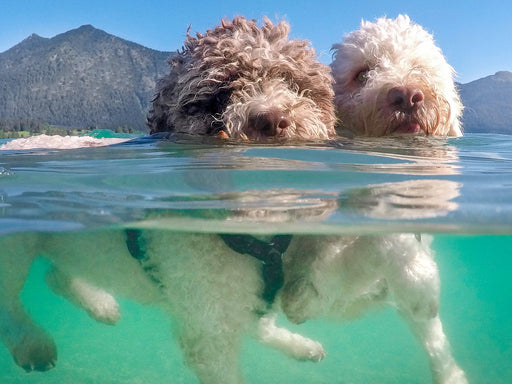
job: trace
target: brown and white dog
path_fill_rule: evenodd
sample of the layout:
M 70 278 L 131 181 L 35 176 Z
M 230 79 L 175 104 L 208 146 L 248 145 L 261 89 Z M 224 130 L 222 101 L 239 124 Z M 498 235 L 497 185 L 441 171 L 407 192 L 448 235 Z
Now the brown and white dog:
M 260 28 L 254 20 L 248 20 L 243 17 L 237 17 L 230 21 L 225 20 L 218 26 L 194 37 L 187 34 L 184 50 L 170 60 L 171 72 L 157 83 L 157 93 L 148 117 L 150 133 L 171 131 L 196 135 L 208 135 L 221 133 L 229 138 L 256 141 L 274 141 L 280 138 L 299 140 L 324 140 L 335 136 L 334 126 L 335 118 L 332 101 L 332 79 L 329 68 L 318 61 L 313 48 L 304 40 L 292 40 L 288 39 L 289 25 L 283 21 L 275 25 L 266 18 Z
M 433 381 L 440 384 L 465 384 L 468 380 L 453 358 L 439 316 L 439 274 L 426 236 L 402 233 L 398 234 L 367 236 L 340 236 L 333 238 L 330 250 L 323 239 L 306 246 L 292 258 L 285 269 L 286 277 L 281 296 L 281 307 L 292 322 L 300 323 L 308 319 L 335 314 L 344 318 L 353 318 L 374 304 L 392 299 L 401 315 L 405 318 L 429 355 Z M 411 22 L 408 16 L 401 15 L 394 19 L 381 18 L 374 22 L 361 22 L 361 28 L 348 34 L 341 44 L 334 44 L 334 60 L 331 65 L 334 77 L 335 107 L 339 119 L 337 130 L 342 136 L 428 135 L 457 137 L 462 135 L 460 119 L 463 108 L 453 79 L 454 72 L 429 34 L 420 26 Z M 452 185 L 437 181 L 426 190 L 426 183 L 403 184 L 393 185 L 394 192 L 382 196 L 381 200 L 362 209 L 369 212 L 381 209 L 387 199 L 413 194 L 415 199 L 425 202 L 445 196 L 456 196 Z
M 51 337 L 32 320 L 18 299 L 32 261 L 40 254 L 46 255 L 55 265 L 48 277 L 48 284 L 57 292 L 88 311 L 90 315 L 99 321 L 111 324 L 117 322 L 120 316 L 114 293 L 144 303 L 161 303 L 175 315 L 185 356 L 203 383 L 241 383 L 237 366 L 238 350 L 242 333 L 252 328 L 262 342 L 279 348 L 296 358 L 317 361 L 322 359 L 325 353 L 319 343 L 276 327 L 272 317 L 256 315 L 266 312 L 267 304 L 262 297 L 261 262 L 233 251 L 216 235 L 163 235 L 161 239 L 175 244 L 178 248 L 162 247 L 160 241 L 150 246 L 147 263 L 163 264 L 156 269 L 165 273 L 161 276 L 149 276 L 129 253 L 125 231 L 109 231 L 104 234 L 19 235 L 0 239 L 5 247 L 0 259 L 0 286 L 5 287 L 0 298 L 0 336 L 10 351 L 16 363 L 28 371 L 52 369 L 56 363 L 57 349 Z M 274 24 L 266 18 L 260 27 L 254 20 L 237 17 L 230 21 L 224 20 L 216 27 L 194 37 L 187 34 L 185 48 L 170 61 L 171 72 L 158 82 L 155 98 L 148 119 L 152 133 L 166 132 L 218 136 L 240 141 L 320 141 L 335 137 L 332 80 L 329 67 L 316 60 L 314 50 L 307 41 L 288 39 L 289 25 L 284 21 Z M 6 149 L 53 148 L 71 148 L 71 138 L 51 137 L 45 137 L 41 140 L 15 141 Z M 168 263 L 167 256 L 176 254 L 177 271 L 184 271 L 185 280 L 176 279 L 164 265 Z M 230 272 L 215 283 L 207 277 L 216 266 L 224 265 Z M 146 242 L 159 238 L 153 231 L 143 233 Z M 75 261 L 86 255 L 105 255 L 87 258 L 86 265 Z M 86 141 L 77 146 L 94 146 L 103 144 Z M 119 264 L 114 269 L 108 268 L 115 259 Z M 236 287 L 242 276 L 244 287 Z M 163 282 L 161 287 L 155 285 L 153 279 Z M 191 294 L 195 299 L 182 301 Z M 212 313 L 201 312 L 208 307 Z M 216 291 L 216 285 L 226 292 Z M 189 251 L 180 252 L 183 246 Z

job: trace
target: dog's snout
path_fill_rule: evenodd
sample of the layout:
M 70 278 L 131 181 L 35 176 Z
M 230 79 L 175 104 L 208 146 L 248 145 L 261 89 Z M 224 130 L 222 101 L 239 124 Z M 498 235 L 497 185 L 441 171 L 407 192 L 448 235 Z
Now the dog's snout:
M 418 89 L 414 89 L 405 87 L 394 87 L 388 92 L 387 97 L 388 104 L 392 107 L 401 110 L 405 111 L 413 109 L 417 107 L 422 103 L 424 99 L 424 95 L 422 91 Z
M 287 115 L 282 111 L 278 109 L 274 109 L 262 113 L 258 113 L 252 120 L 253 129 L 254 129 L 262 135 L 267 136 L 278 136 L 283 135 L 285 130 L 291 125 L 291 122 Z

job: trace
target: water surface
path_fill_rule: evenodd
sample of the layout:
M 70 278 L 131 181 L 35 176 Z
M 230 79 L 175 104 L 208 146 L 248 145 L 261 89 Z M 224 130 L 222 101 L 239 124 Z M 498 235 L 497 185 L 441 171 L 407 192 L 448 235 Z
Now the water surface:
M 416 138 L 371 139 L 300 145 L 220 145 L 216 142 L 166 141 L 141 140 L 102 148 L 6 151 L 0 152 L 0 232 L 4 237 L 23 232 L 87 231 L 127 225 L 181 231 L 274 234 L 278 233 L 341 234 L 410 232 L 431 234 L 442 281 L 441 316 L 457 360 L 472 383 L 512 383 L 512 284 L 509 275 L 512 265 L 512 136 L 471 134 L 456 139 Z M 53 335 L 59 349 L 58 367 L 46 373 L 25 374 L 12 360 L 6 348 L 0 344 L 0 376 L 2 383 L 196 383 L 194 376 L 183 364 L 180 349 L 171 336 L 172 322 L 156 308 L 143 306 L 121 298 L 122 319 L 115 327 L 100 324 L 46 288 L 43 274 L 49 263 L 41 258 L 33 266 L 22 297 L 32 316 Z M 249 382 L 259 383 L 430 383 L 430 375 L 423 351 L 398 315 L 391 308 L 370 313 L 359 320 L 345 324 L 315 320 L 296 327 L 280 317 L 278 322 L 322 342 L 328 354 L 320 364 L 298 363 L 247 338 L 242 353 L 243 370 Z

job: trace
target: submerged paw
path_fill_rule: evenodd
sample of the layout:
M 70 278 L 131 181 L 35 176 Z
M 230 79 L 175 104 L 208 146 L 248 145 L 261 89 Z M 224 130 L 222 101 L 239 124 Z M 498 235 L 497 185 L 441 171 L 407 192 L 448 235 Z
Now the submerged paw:
M 116 324 L 119 320 L 121 316 L 119 309 L 119 305 L 113 297 L 107 297 L 97 305 L 87 309 L 89 315 L 97 321 L 110 325 Z
M 320 362 L 326 355 L 326 353 L 322 346 L 319 342 L 312 341 L 313 344 L 308 354 L 307 359 L 308 360 L 315 362 Z
M 57 349 L 55 344 L 51 338 L 46 335 L 42 336 L 41 335 L 35 338 L 24 337 L 21 342 L 13 348 L 12 353 L 15 362 L 27 372 L 38 371 L 46 371 L 55 367 L 57 359 Z

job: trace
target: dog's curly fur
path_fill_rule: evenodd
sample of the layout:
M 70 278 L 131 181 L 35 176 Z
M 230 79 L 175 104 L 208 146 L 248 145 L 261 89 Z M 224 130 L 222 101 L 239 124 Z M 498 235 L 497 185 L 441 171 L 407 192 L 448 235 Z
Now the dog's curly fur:
M 339 129 L 340 133 L 373 136 L 409 133 L 421 133 L 429 135 L 462 136 L 460 119 L 463 108 L 454 81 L 454 71 L 434 42 L 433 36 L 419 25 L 412 23 L 408 16 L 400 15 L 395 19 L 381 18 L 374 22 L 362 21 L 360 29 L 352 32 L 345 36 L 342 44 L 334 44 L 334 59 L 331 65 L 335 82 L 335 104 L 340 123 Z
M 322 140 L 335 136 L 332 79 L 329 68 L 317 61 L 314 50 L 306 40 L 288 40 L 289 26 L 284 20 L 274 25 L 267 17 L 260 28 L 255 21 L 239 16 L 230 21 L 225 20 L 218 26 L 194 37 L 188 34 L 183 51 L 170 60 L 171 72 L 157 82 L 157 90 L 148 119 L 151 133 L 171 131 L 195 134 L 215 134 L 223 130 L 230 138 L 259 141 L 281 137 L 308 140 Z

